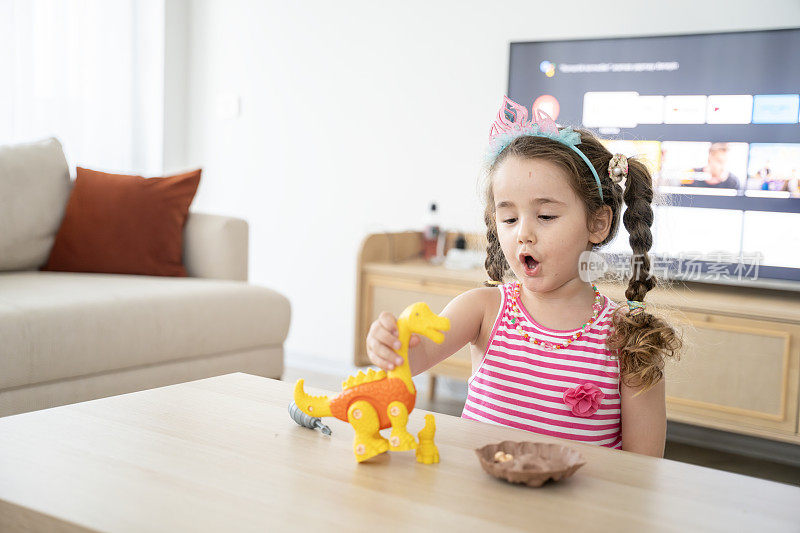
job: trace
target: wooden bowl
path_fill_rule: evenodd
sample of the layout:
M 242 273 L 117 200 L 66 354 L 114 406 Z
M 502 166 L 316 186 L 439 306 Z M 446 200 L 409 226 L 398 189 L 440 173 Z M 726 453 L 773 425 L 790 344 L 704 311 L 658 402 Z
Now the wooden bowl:
M 549 480 L 557 481 L 570 476 L 578 469 L 586 464 L 586 460 L 578 451 L 562 445 L 539 442 L 524 442 L 505 441 L 487 445 L 475 450 L 482 466 L 485 471 L 495 477 L 514 483 L 524 484 L 531 487 L 539 487 Z M 496 462 L 495 455 L 498 451 L 512 455 L 514 459 L 506 462 Z

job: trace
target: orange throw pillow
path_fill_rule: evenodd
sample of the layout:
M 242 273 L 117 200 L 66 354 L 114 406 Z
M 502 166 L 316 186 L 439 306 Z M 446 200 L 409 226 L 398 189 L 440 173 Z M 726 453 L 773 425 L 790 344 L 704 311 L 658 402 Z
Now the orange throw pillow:
M 105 173 L 78 167 L 76 180 L 67 204 L 66 210 L 47 263 L 41 270 L 54 271 L 131 274 L 163 276 L 187 276 L 182 260 L 183 232 L 189 208 L 199 184 L 201 169 L 169 177 L 153 178 Z

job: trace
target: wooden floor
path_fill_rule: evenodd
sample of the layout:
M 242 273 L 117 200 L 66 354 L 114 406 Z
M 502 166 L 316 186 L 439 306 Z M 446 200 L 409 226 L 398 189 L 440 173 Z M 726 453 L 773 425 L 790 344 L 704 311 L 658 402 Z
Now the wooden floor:
M 673 442 L 668 440 L 665 449 L 665 458 L 673 460 L 746 475 L 778 482 L 800 486 L 800 468 L 780 463 L 763 460 L 682 443 Z M 464 400 L 436 392 L 437 396 L 433 402 L 427 401 L 427 378 L 423 375 L 413 378 L 419 390 L 417 408 L 457 416 L 462 412 Z M 288 367 L 284 371 L 283 380 L 293 382 L 302 377 L 308 385 L 329 390 L 339 390 L 344 376 L 298 368 Z

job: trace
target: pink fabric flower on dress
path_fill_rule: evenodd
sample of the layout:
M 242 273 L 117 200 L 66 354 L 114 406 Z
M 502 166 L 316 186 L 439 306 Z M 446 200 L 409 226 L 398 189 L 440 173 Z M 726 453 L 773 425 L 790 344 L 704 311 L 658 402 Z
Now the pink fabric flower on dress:
M 574 388 L 566 390 L 563 397 L 564 403 L 570 407 L 573 415 L 581 417 L 590 417 L 597 411 L 604 397 L 604 393 L 594 384 L 588 382 Z

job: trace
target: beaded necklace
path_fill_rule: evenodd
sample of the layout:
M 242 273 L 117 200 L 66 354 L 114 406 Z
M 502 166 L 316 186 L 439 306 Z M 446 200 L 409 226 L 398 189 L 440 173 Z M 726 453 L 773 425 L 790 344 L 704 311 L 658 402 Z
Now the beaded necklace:
M 515 329 L 526 341 L 531 341 L 535 344 L 540 345 L 547 349 L 556 350 L 565 348 L 580 337 L 587 327 L 595 321 L 602 307 L 603 299 L 596 286 L 592 284 L 595 297 L 593 307 L 593 313 L 591 319 L 587 322 L 583 324 L 579 331 L 576 331 L 566 343 L 562 344 L 556 344 L 546 341 L 540 341 L 539 339 L 533 338 L 521 328 L 521 322 L 525 318 L 519 307 L 521 300 L 521 283 L 516 282 L 513 287 L 513 293 L 511 301 L 511 306 L 513 313 L 511 320 L 511 324 L 516 326 Z

